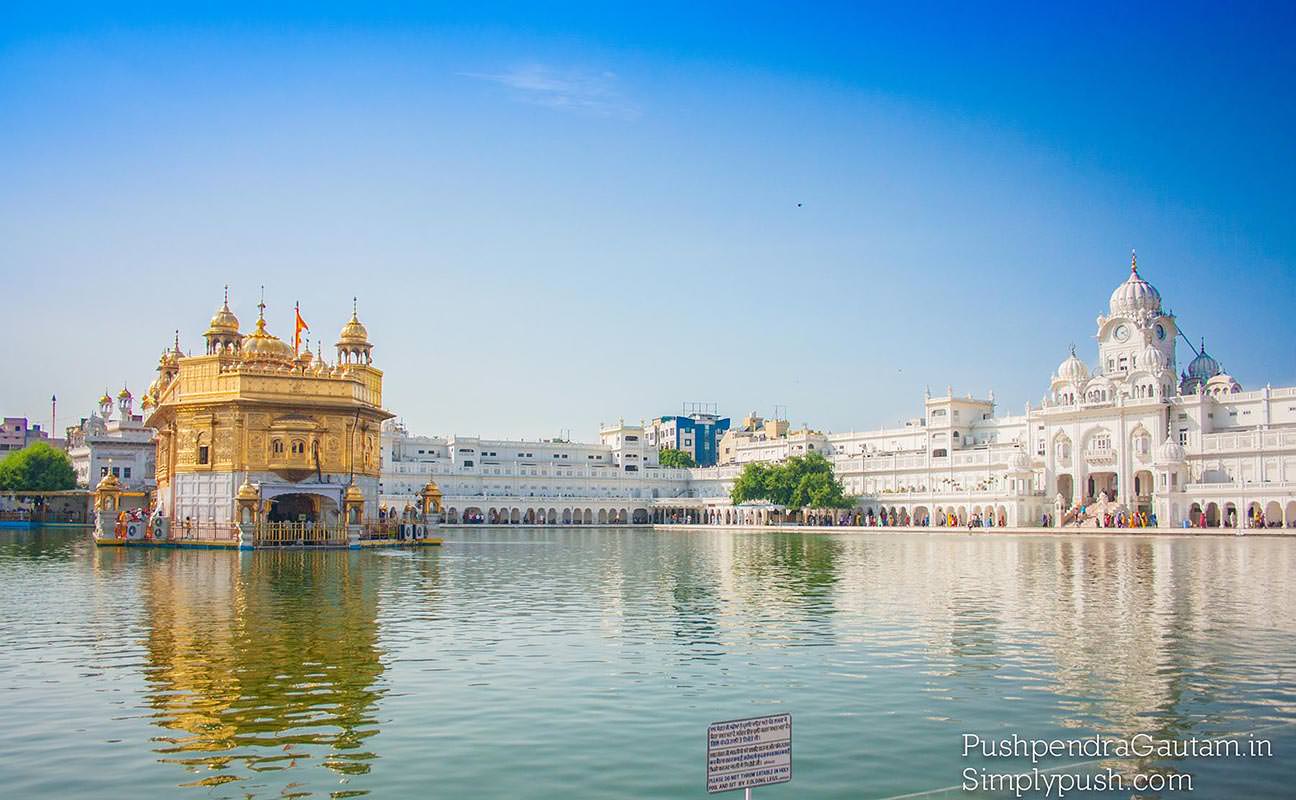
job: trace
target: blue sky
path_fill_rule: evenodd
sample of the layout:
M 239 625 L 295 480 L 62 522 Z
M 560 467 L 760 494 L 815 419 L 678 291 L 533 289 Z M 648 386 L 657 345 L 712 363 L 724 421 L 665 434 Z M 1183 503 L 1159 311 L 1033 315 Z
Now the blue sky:
M 591 438 L 599 422 L 674 412 L 682 401 L 713 401 L 734 416 L 786 404 L 792 420 L 835 431 L 879 427 L 916 414 L 925 385 L 982 395 L 992 387 L 1006 412 L 1038 400 L 1070 343 L 1092 364 L 1094 320 L 1128 270 L 1129 248 L 1194 341 L 1198 336 L 1246 387 L 1296 384 L 1296 193 L 1296 52 L 1289 48 L 1296 12 L 1277 4 L 1040 7 L 1047 4 L 822 5 L 812 10 L 750 4 L 533 5 L 472 3 L 432 10 L 409 4 L 276 4 L 276 11 L 226 3 L 148 7 L 112 17 L 92 6 L 0 11 L 0 322 L 22 359 L 0 378 L 0 412 L 47 419 L 49 394 L 59 394 L 62 421 L 86 414 L 104 386 L 143 389 L 174 328 L 193 350 L 226 285 L 246 328 L 264 282 L 271 332 L 288 335 L 293 302 L 330 344 L 356 296 L 386 376 L 386 404 L 419 432 Z

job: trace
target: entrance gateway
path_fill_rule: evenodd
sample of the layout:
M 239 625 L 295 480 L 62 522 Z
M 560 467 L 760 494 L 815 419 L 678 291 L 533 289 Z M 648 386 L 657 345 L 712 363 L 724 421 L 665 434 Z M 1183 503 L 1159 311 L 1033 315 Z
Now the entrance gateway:
M 791 778 L 791 714 L 767 716 L 712 723 L 708 728 L 707 759 L 707 792 L 714 793 L 745 789 L 745 798 L 750 798 L 753 787 L 789 782 Z
M 260 498 L 269 505 L 265 510 L 267 522 L 286 522 L 307 521 L 319 524 L 338 524 L 343 504 L 343 497 L 346 487 L 340 484 L 316 482 L 286 483 L 262 482 L 260 486 Z

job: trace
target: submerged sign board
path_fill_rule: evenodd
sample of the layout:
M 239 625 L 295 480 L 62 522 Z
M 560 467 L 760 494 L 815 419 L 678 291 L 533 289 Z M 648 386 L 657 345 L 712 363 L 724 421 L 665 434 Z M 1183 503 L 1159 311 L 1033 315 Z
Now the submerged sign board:
M 768 716 L 713 723 L 708 727 L 707 770 L 707 792 L 714 793 L 787 782 L 791 780 L 791 721 L 790 714 Z

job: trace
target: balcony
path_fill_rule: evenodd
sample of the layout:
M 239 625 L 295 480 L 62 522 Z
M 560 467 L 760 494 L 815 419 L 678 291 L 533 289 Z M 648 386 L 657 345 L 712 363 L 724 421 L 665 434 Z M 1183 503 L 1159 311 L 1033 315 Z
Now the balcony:
M 1085 452 L 1085 463 L 1090 466 L 1114 467 L 1116 463 L 1116 453 L 1112 450 L 1091 450 Z

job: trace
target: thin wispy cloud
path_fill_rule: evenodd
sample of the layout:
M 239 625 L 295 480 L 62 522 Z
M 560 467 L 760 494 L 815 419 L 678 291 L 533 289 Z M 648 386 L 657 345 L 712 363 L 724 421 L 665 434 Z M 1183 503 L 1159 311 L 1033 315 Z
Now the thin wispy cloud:
M 460 73 L 466 77 L 491 82 L 507 88 L 517 101 L 558 110 L 600 116 L 633 119 L 639 117 L 639 109 L 621 93 L 618 84 L 618 76 L 612 71 L 597 72 L 573 70 L 559 70 L 545 65 L 531 64 L 496 73 L 468 72 Z

